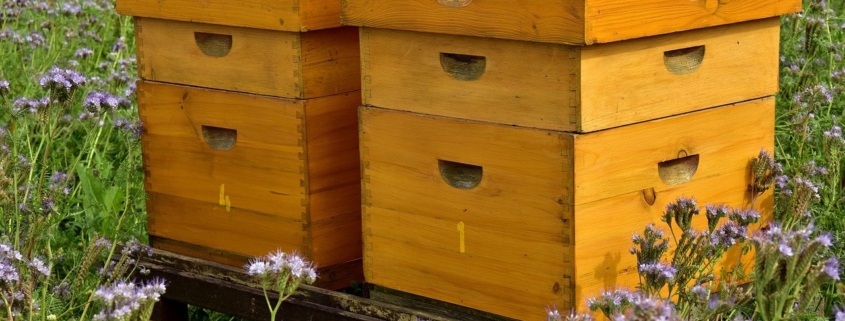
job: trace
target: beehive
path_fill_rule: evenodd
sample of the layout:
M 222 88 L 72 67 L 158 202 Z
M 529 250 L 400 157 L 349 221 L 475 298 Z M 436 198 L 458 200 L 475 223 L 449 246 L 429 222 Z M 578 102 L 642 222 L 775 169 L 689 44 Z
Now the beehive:
M 523 0 L 519 2 L 484 0 L 342 0 L 343 24 L 368 27 L 510 39 L 537 42 L 571 44 L 578 45 L 610 42 L 773 17 L 802 10 L 800 0 L 697 0 L 687 1 L 665 0 Z
M 146 189 L 148 193 L 148 230 L 155 246 L 238 266 L 251 257 L 264 255 L 276 248 L 300 252 L 325 268 L 361 258 L 360 185 L 356 111 L 360 93 L 353 92 L 305 100 L 278 98 L 142 81 L 138 86 L 140 117 L 146 127 L 142 137 Z
M 583 47 L 369 28 L 361 28 L 362 91 L 364 104 L 428 114 L 555 130 L 589 132 L 772 95 L 777 91 L 779 18 L 761 20 L 621 42 Z M 684 104 L 677 104 L 677 97 L 683 97 Z
M 154 247 L 242 268 L 249 259 L 279 249 L 287 252 L 298 251 L 319 267 L 318 286 L 335 289 L 348 287 L 351 281 L 362 281 L 360 218 L 360 174 L 356 110 L 360 103 L 360 64 L 357 28 L 339 26 L 339 1 L 279 2 L 227 0 L 213 2 L 120 0 L 115 4 L 120 13 L 134 16 L 139 76 L 138 92 L 139 112 L 146 129 L 142 136 L 150 241 Z
M 641 232 L 646 224 L 658 222 L 666 205 L 681 196 L 694 196 L 700 203 L 721 203 L 733 206 L 748 206 L 749 162 L 761 148 L 773 150 L 774 98 L 767 98 L 586 134 L 526 128 L 362 106 L 360 113 L 361 148 L 364 186 L 363 195 L 364 267 L 367 282 L 518 319 L 533 320 L 545 318 L 544 307 L 554 306 L 563 311 L 582 306 L 586 298 L 612 286 L 635 287 L 638 281 L 635 256 L 629 254 L 632 233 Z M 764 212 L 771 211 L 772 197 L 767 193 L 758 204 Z M 698 228 L 706 227 L 706 221 L 699 221 Z

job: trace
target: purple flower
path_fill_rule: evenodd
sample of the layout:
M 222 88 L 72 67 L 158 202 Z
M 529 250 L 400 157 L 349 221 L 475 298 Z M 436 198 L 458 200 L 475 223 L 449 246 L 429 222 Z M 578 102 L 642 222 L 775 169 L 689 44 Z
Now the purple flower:
M 101 303 L 102 307 L 101 311 L 94 316 L 94 320 L 124 320 L 130 315 L 142 308 L 146 308 L 159 299 L 160 295 L 164 293 L 166 289 L 166 283 L 161 279 L 156 278 L 148 282 L 140 285 L 123 281 L 117 282 L 109 286 L 102 286 L 94 292 L 94 298 Z
M 816 241 L 826 248 L 830 247 L 832 244 L 832 238 L 830 233 L 823 233 L 816 238 Z
M 778 246 L 778 250 L 784 255 L 787 256 L 791 256 L 794 254 L 793 250 L 789 245 L 788 243 L 784 242 L 780 242 Z
M 88 48 L 80 48 L 82 49 L 78 49 L 74 54 L 75 57 L 84 58 L 86 58 L 90 56 L 94 53 L 93 50 L 92 50 Z
M 839 269 L 840 263 L 837 258 L 833 257 L 829 257 L 824 263 L 822 269 L 822 273 L 833 280 L 840 280 L 839 273 Z
M 837 306 L 835 309 L 835 321 L 845 321 L 845 308 L 844 308 L 841 306 Z M 843 29 L 845 29 L 845 23 L 843 23 Z
M 10 84 L 8 80 L 4 79 L 0 80 L 0 97 L 1 97 L 10 92 Z

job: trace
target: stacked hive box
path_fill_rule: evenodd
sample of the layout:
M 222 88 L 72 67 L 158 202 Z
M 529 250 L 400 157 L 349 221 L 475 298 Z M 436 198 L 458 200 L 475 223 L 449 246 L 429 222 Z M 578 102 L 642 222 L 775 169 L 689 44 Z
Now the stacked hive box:
M 362 92 L 364 106 L 359 110 L 363 182 L 364 279 L 382 286 L 519 319 L 544 319 L 544 307 L 554 306 L 563 310 L 584 306 L 586 298 L 612 286 L 634 287 L 638 282 L 635 256 L 628 254 L 632 234 L 659 220 L 665 206 L 681 196 L 692 196 L 702 202 L 748 207 L 749 160 L 762 149 L 773 149 L 774 98 L 777 86 L 779 14 L 800 10 L 800 1 L 764 0 L 713 1 L 527 0 L 523 1 L 451 0 L 346 0 L 343 4 L 343 24 L 361 26 Z M 764 212 L 771 211 L 772 195 L 766 194 L 755 205 Z
M 148 229 L 154 247 L 241 267 L 251 257 L 264 255 L 273 250 L 298 251 L 317 264 L 321 287 L 346 288 L 351 280 L 361 280 L 360 181 L 356 108 L 360 105 L 360 65 L 357 28 L 340 26 L 338 1 L 315 1 L 271 4 L 265 1 L 192 1 L 119 0 L 116 7 L 120 13 L 134 16 L 139 70 L 138 101 L 145 132 L 142 137 L 149 218 Z

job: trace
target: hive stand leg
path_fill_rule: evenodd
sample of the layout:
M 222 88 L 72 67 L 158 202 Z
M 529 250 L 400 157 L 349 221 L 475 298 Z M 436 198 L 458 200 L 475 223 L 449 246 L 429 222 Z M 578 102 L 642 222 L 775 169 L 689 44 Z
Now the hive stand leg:
M 157 302 L 154 308 L 153 314 L 151 319 L 155 321 L 188 321 L 188 311 L 187 304 L 165 298 L 161 298 L 160 302 Z

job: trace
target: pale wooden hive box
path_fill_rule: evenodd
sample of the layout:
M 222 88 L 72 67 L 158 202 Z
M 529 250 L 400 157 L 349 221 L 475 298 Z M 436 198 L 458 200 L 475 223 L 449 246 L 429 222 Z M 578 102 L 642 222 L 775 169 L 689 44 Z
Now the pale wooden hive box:
M 148 228 L 153 246 L 167 250 L 240 267 L 251 257 L 262 256 L 276 249 L 300 252 L 320 267 L 319 285 L 330 288 L 347 288 L 351 280 L 360 281 L 361 236 L 360 229 L 360 174 L 356 112 L 360 95 L 358 91 L 304 100 L 288 99 L 142 81 L 138 85 L 140 115 L 145 127 L 142 139 L 146 189 L 148 193 Z
M 749 162 L 763 148 L 772 151 L 774 139 L 774 98 L 767 98 L 586 134 L 524 128 L 363 106 L 359 111 L 363 176 L 364 273 L 367 281 L 381 286 L 518 319 L 535 320 L 545 319 L 545 307 L 555 306 L 563 312 L 575 307 L 584 308 L 585 299 L 613 286 L 634 287 L 637 283 L 636 257 L 628 253 L 632 235 L 652 222 L 660 226 L 660 217 L 666 205 L 681 196 L 695 196 L 699 205 L 720 203 L 738 207 L 748 205 Z M 769 192 L 757 203 L 763 215 L 770 216 L 773 200 Z M 707 227 L 703 215 L 696 224 L 699 229 Z
M 277 1 L 257 0 L 225 0 L 207 1 L 185 0 L 119 0 L 116 4 L 116 9 L 120 14 L 141 17 L 148 17 L 243 27 L 294 32 L 302 32 L 340 27 L 340 0 L 281 0 Z
M 459 118 L 562 131 L 590 132 L 772 95 L 778 89 L 779 17 L 594 46 L 574 46 L 369 28 L 361 28 L 362 98 L 365 105 Z M 683 97 L 684 103 L 678 104 L 678 97 Z
M 359 90 L 360 86 L 360 64 L 357 28 L 345 27 L 303 33 L 233 27 L 229 26 L 135 17 L 136 44 L 139 74 L 142 79 L 290 98 L 313 98 Z
M 610 42 L 773 17 L 801 11 L 801 1 L 797 0 L 557 0 L 532 0 L 510 1 L 488 0 L 342 0 L 342 23 L 346 25 L 508 39 L 527 41 L 578 45 Z

